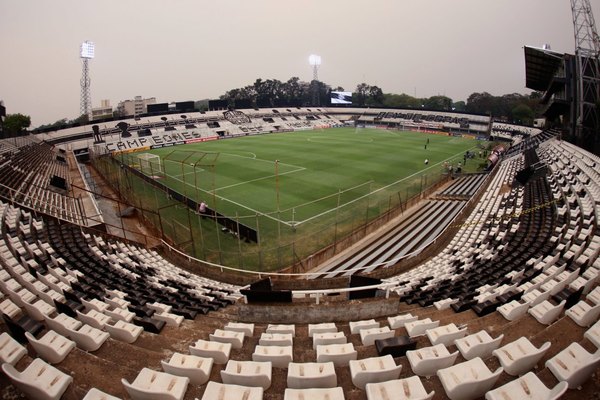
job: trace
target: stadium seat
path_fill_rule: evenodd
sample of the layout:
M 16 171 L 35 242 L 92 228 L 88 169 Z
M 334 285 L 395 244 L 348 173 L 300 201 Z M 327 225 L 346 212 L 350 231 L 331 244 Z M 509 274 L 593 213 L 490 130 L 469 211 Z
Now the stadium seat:
M 366 388 L 367 400 L 393 399 L 391 398 L 402 400 L 416 399 L 427 400 L 432 399 L 436 391 L 427 392 L 418 376 L 411 376 L 403 379 L 399 379 L 376 383 L 367 383 Z
M 546 300 L 533 307 L 528 310 L 528 313 L 532 315 L 539 323 L 543 324 L 548 325 L 555 321 L 558 317 L 564 308 L 566 301 L 564 300 L 560 303 L 558 305 L 554 305 L 547 300 Z
M 267 332 L 261 334 L 261 336 L 259 340 L 259 344 L 265 346 L 292 346 L 293 342 L 293 335 L 289 333 L 265 333 Z
M 364 390 L 367 383 L 383 382 L 391 380 L 398 379 L 402 369 L 402 365 L 396 365 L 392 356 L 390 354 L 385 356 L 368 358 L 357 360 L 350 360 L 349 363 L 350 372 L 353 384 L 359 389 Z
M 253 336 L 254 328 L 254 324 L 244 323 L 230 322 L 225 325 L 224 329 L 222 330 L 236 332 L 240 332 L 244 334 L 244 337 L 251 337 Z
M 37 354 L 45 361 L 51 364 L 57 364 L 64 360 L 66 357 L 76 346 L 75 342 L 49 329 L 40 339 L 37 339 L 27 331 L 25 335 L 31 345 Z
M 422 348 L 415 350 L 410 350 L 406 352 L 406 356 L 411 366 L 412 372 L 419 376 L 428 377 L 436 374 L 436 372 L 440 369 L 446 368 L 453 365 L 459 353 L 458 351 L 451 353 L 448 350 L 442 343 L 434 346 Z
M 347 343 L 347 338 L 343 332 L 326 332 L 322 333 L 316 333 L 312 335 L 313 343 L 313 348 L 315 351 L 318 345 L 339 344 L 343 344 Z
M 317 362 L 322 363 L 330 361 L 333 362 L 336 367 L 347 366 L 350 360 L 357 360 L 357 352 L 352 343 L 347 343 L 345 344 L 339 344 L 321 345 L 317 346 L 316 355 L 317 353 Z
M 600 362 L 600 350 L 592 354 L 588 352 L 578 343 L 574 342 L 553 357 L 546 361 L 545 365 L 554 375 L 558 380 L 567 382 L 570 389 L 580 388 L 586 380 L 593 374 Z
M 383 327 L 366 329 L 360 329 L 360 335 L 363 346 L 369 346 L 373 345 L 376 340 L 388 339 L 394 337 L 395 331 L 386 326 Z
M 533 372 L 528 373 L 486 393 L 485 400 L 517 400 L 534 397 L 541 400 L 557 400 L 568 390 L 568 384 L 564 381 L 559 383 L 549 390 Z
M 311 337 L 316 333 L 337 332 L 338 330 L 335 324 L 336 323 L 321 323 L 317 324 L 309 324 L 308 327 L 308 336 Z
M 454 323 L 450 323 L 450 324 L 429 329 L 425 332 L 430 341 L 432 345 L 443 344 L 447 346 L 452 345 L 456 339 L 461 338 L 466 335 L 467 331 L 467 326 L 459 328 Z
M 14 339 L 6 332 L 3 332 L 0 336 L 0 362 L 15 365 L 21 358 L 27 354 L 27 349 Z
M 407 322 L 417 321 L 418 317 L 414 316 L 410 313 L 406 313 L 408 314 L 404 314 L 393 317 L 389 317 L 387 318 L 390 328 L 394 330 L 400 328 L 404 327 Z
M 514 376 L 521 375 L 531 370 L 540 360 L 551 346 L 550 342 L 546 342 L 538 349 L 525 337 L 520 337 L 520 338 L 493 351 L 492 353 L 500 362 L 506 373 Z
M 251 387 L 229 384 L 225 384 L 212 381 L 209 381 L 202 397 L 202 400 L 211 400 L 215 399 L 224 400 L 237 400 L 241 399 L 248 400 L 263 400 L 263 387 Z
M 484 359 L 490 356 L 495 349 L 499 346 L 504 336 L 502 333 L 495 339 L 490 336 L 484 329 L 478 332 L 462 338 L 456 339 L 454 343 L 459 351 L 460 351 L 462 356 L 467 360 L 477 357 Z
M 300 389 L 311 388 L 331 388 L 337 386 L 337 378 L 333 362 L 329 361 L 330 362 L 316 363 L 296 363 L 292 362 L 288 364 L 287 386 L 290 388 Z
M 243 332 L 235 331 L 229 331 L 217 329 L 213 333 L 209 335 L 210 341 L 224 343 L 230 343 L 234 349 L 241 349 L 243 344 L 245 334 Z
M 272 363 L 273 367 L 278 368 L 287 368 L 288 364 L 293 361 L 293 355 L 292 346 L 265 346 L 257 345 L 253 354 L 252 355 L 252 361 L 264 362 L 268 361 Z
M 16 387 L 30 399 L 49 400 L 59 400 L 73 380 L 73 378 L 47 363 L 40 358 L 36 358 L 21 372 L 17 371 L 12 364 L 2 363 L 2 370 L 8 377 L 14 386 Z
M 231 343 L 224 343 L 199 339 L 195 342 L 193 346 L 189 346 L 190 354 L 202 357 L 209 358 L 213 359 L 215 364 L 225 364 L 228 362 L 232 346 Z
M 262 387 L 265 391 L 271 386 L 272 362 L 240 361 L 229 360 L 227 363 L 226 368 L 220 372 L 223 383 L 243 386 L 256 387 Z
M 576 304 L 572 307 L 565 311 L 565 314 L 569 316 L 574 322 L 583 327 L 587 327 L 595 323 L 600 315 L 600 304 L 592 305 L 594 306 L 589 305 L 586 301 L 582 300 Z
M 299 389 L 286 388 L 284 394 L 284 400 L 301 400 L 305 399 L 318 400 L 344 400 L 344 393 L 341 387 L 337 387 L 333 388 L 321 388 Z
M 190 355 L 174 352 L 168 362 L 163 360 L 161 362 L 162 367 L 165 372 L 173 375 L 186 377 L 189 378 L 190 383 L 196 385 L 204 385 L 209 379 L 213 363 L 213 359 Z
M 351 321 L 349 322 L 349 326 L 351 334 L 359 334 L 361 329 L 366 329 L 379 328 L 380 324 L 373 319 L 369 319 L 371 320 Z
M 148 368 L 143 368 L 138 374 L 134 381 L 130 383 L 124 378 L 120 379 L 130 397 L 134 400 L 157 400 L 161 399 L 170 400 L 183 400 L 189 383 L 189 378 L 176 376 L 168 373 L 155 371 Z
M 429 317 L 424 319 L 405 323 L 405 327 L 409 336 L 414 337 L 423 335 L 429 329 L 435 328 L 439 326 L 439 321 L 432 321 Z
M 452 400 L 469 400 L 481 397 L 489 390 L 493 387 L 503 370 L 501 366 L 494 372 L 489 370 L 487 366 L 479 357 L 475 358 L 437 371 L 437 375 L 441 382 L 448 397 Z

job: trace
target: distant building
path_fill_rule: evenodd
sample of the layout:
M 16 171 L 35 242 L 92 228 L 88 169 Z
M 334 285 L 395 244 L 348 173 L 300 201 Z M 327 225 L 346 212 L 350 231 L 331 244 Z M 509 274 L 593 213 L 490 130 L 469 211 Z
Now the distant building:
M 136 116 L 147 113 L 147 106 L 150 104 L 156 104 L 156 98 L 153 97 L 144 99 L 140 96 L 136 96 L 133 100 L 125 100 L 120 102 L 117 107 L 117 111 L 120 116 Z
M 101 105 L 100 107 L 92 108 L 91 120 L 95 120 L 107 118 L 112 118 L 113 116 L 113 110 L 109 100 L 105 99 L 107 100 L 101 100 Z

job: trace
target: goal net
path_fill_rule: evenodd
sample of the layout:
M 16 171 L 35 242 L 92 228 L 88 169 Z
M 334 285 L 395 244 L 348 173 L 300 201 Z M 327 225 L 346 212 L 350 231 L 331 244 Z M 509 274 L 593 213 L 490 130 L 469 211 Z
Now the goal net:
M 163 172 L 161 161 L 160 157 L 158 155 L 147 153 L 143 153 L 138 156 L 139 165 L 142 172 L 147 175 L 153 175 L 162 174 Z

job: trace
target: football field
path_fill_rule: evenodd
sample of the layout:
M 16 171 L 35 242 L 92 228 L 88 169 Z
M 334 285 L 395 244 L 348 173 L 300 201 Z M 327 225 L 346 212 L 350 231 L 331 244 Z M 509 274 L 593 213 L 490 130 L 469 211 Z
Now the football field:
M 347 206 L 367 196 L 388 195 L 389 191 L 402 186 L 420 184 L 422 174 L 434 175 L 441 173 L 444 164 L 462 162 L 465 151 L 476 150 L 477 140 L 421 133 L 371 129 L 338 128 L 334 129 L 250 136 L 158 149 L 149 152 L 160 156 L 164 175 L 160 178 L 164 184 L 199 202 L 203 201 L 224 215 L 248 220 L 259 215 L 289 226 L 298 226 Z

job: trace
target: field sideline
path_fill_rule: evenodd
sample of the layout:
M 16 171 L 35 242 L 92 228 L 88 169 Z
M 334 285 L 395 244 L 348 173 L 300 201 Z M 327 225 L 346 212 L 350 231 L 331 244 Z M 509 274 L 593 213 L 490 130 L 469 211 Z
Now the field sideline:
M 223 214 L 238 218 L 253 218 L 260 215 L 289 226 L 298 226 L 312 221 L 368 196 L 381 195 L 388 196 L 403 185 L 416 185 L 424 174 L 440 176 L 444 163 L 462 163 L 464 151 L 477 149 L 477 140 L 414 132 L 406 132 L 361 128 L 336 128 L 332 129 L 250 136 L 153 150 L 148 152 L 161 156 L 165 175 L 163 182 L 174 189 L 198 201 L 202 200 Z M 469 160 L 466 168 L 472 169 L 480 162 Z

